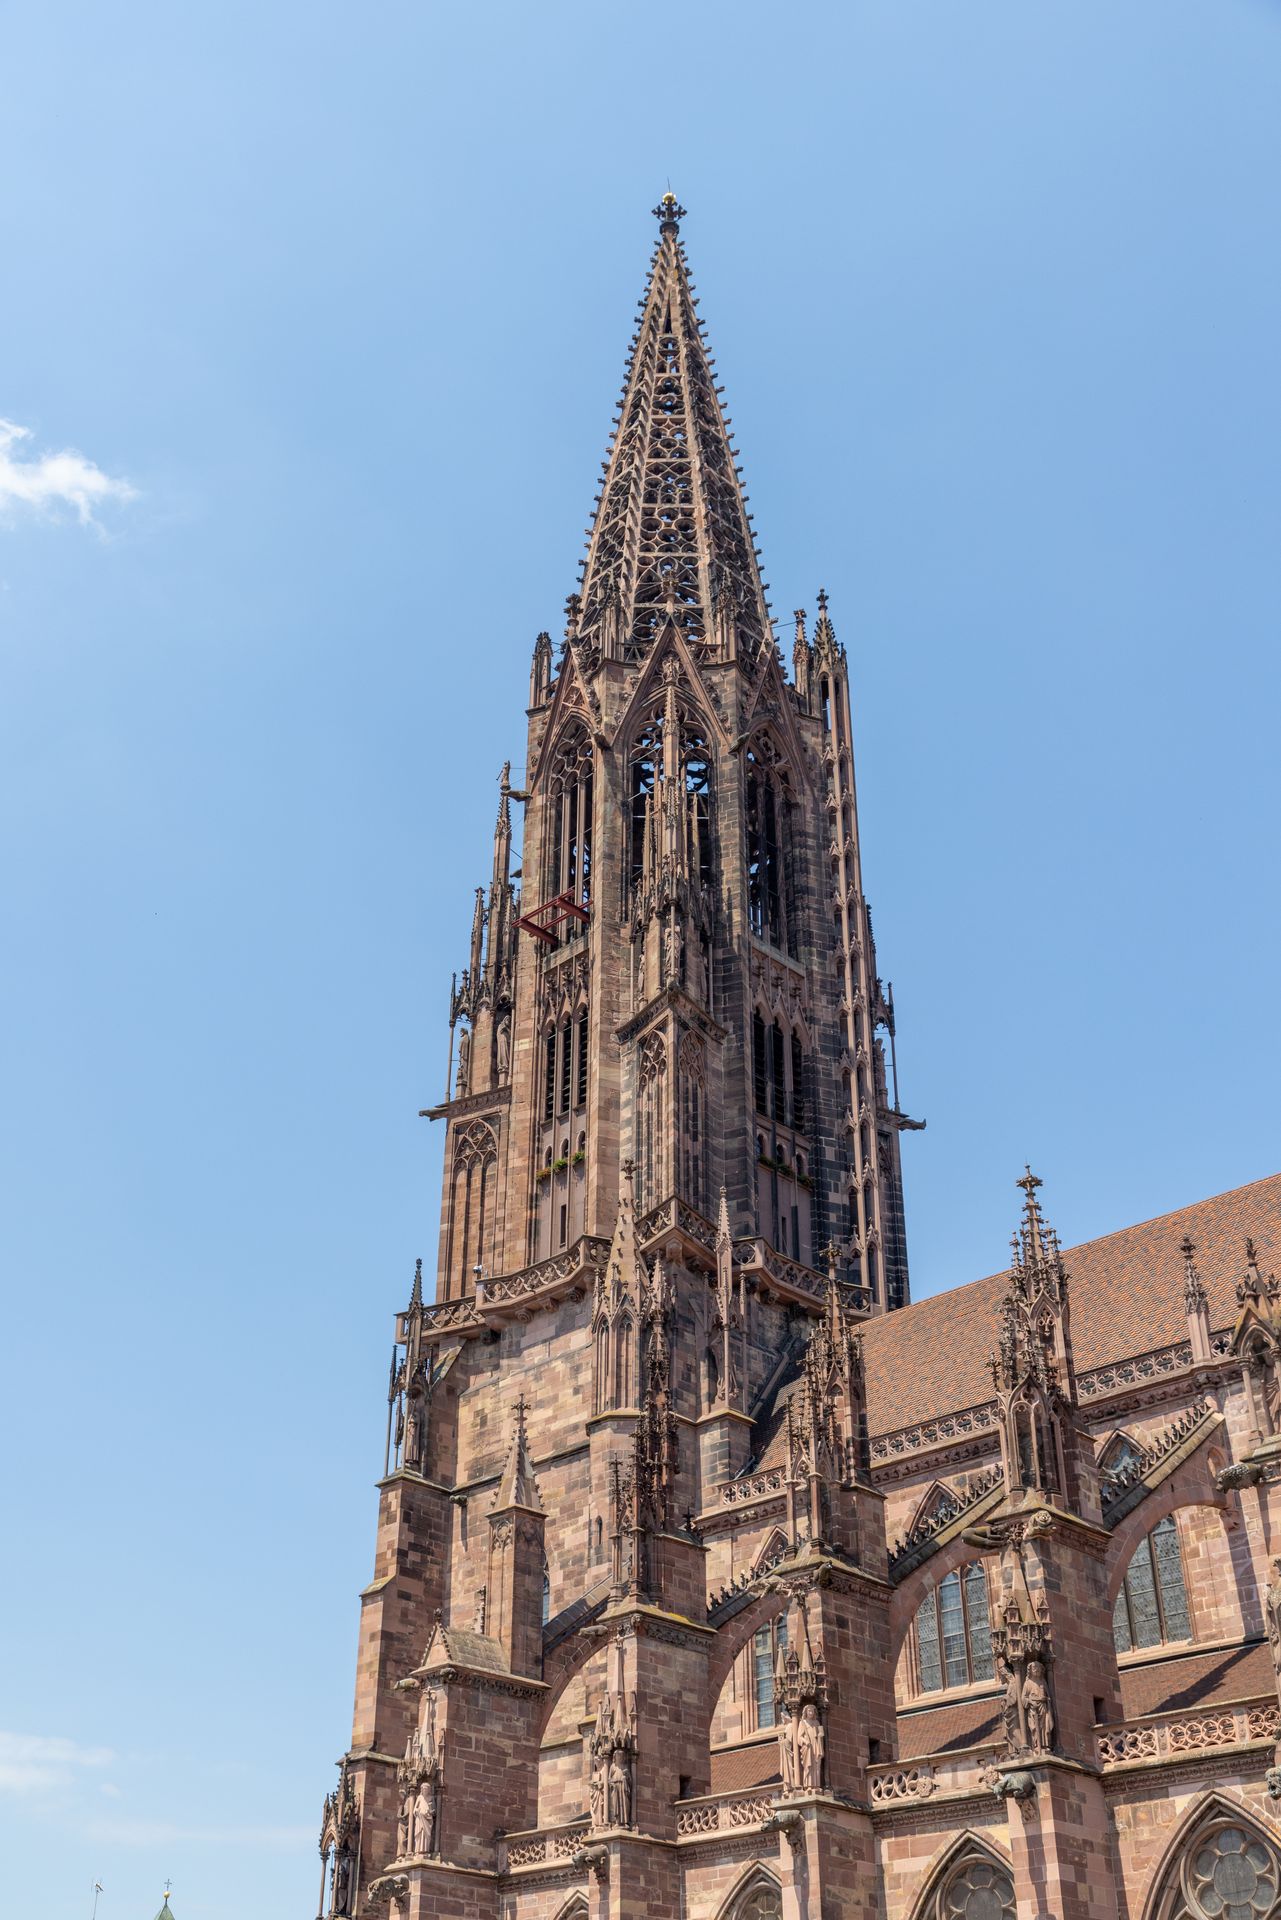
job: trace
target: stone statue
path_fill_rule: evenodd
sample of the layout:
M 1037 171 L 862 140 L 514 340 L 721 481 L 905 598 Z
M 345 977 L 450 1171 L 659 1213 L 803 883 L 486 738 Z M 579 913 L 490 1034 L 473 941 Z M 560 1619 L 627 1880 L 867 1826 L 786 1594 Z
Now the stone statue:
M 1018 1673 L 1003 1657 L 998 1655 L 996 1665 L 997 1678 L 1005 1690 L 1001 1712 L 1002 1725 L 1008 1751 L 1015 1754 L 1023 1747 L 1022 1725 L 1020 1711 L 1021 1686 Z
M 346 1915 L 349 1911 L 351 1889 L 352 1863 L 350 1854 L 344 1846 L 336 1855 L 334 1871 L 332 1912 L 336 1915 Z
M 464 1027 L 459 1039 L 458 1060 L 456 1082 L 456 1097 L 460 1098 L 466 1095 L 469 1089 L 471 1041 L 470 1031 Z
M 1051 1708 L 1045 1666 L 1041 1660 L 1029 1660 L 1022 1688 L 1022 1702 L 1028 1745 L 1033 1752 L 1044 1753 L 1051 1751 L 1054 1729 L 1054 1720 Z
M 409 1793 L 404 1796 L 400 1805 L 397 1827 L 396 1859 L 404 1858 L 410 1852 L 410 1833 L 412 1821 L 413 1794 Z
M 406 1427 L 403 1461 L 405 1466 L 418 1471 L 422 1464 L 424 1411 L 421 1398 L 415 1395 L 410 1399 Z
M 627 1756 L 622 1748 L 615 1748 L 610 1761 L 608 1779 L 608 1801 L 609 1821 L 611 1826 L 626 1828 L 631 1826 L 631 1782 Z
M 1281 1690 L 1281 1558 L 1274 1558 L 1272 1562 L 1273 1579 L 1266 1592 L 1264 1609 L 1269 1643 L 1278 1686 Z
M 825 1742 L 824 1731 L 815 1705 L 811 1702 L 804 1706 L 796 1735 L 796 1757 L 799 1788 L 806 1791 L 817 1791 L 821 1788 Z
M 510 1067 L 510 1019 L 505 1014 L 499 1024 L 497 1032 L 496 1053 L 497 1076 L 501 1083 L 506 1080 Z
M 593 1753 L 589 1787 L 591 1824 L 594 1829 L 605 1826 L 608 1817 L 607 1762 L 603 1754 Z
M 790 1717 L 782 1720 L 779 1725 L 778 1736 L 780 1767 L 784 1792 L 795 1791 L 797 1784 L 797 1774 L 795 1737 L 795 1730 Z
M 427 1774 L 420 1782 L 414 1804 L 413 1814 L 412 1851 L 418 1855 L 429 1855 L 433 1850 L 436 1813 L 436 1792 L 433 1780 Z
M 680 972 L 681 935 L 678 927 L 673 920 L 666 928 L 664 935 L 664 961 L 665 983 L 679 981 Z

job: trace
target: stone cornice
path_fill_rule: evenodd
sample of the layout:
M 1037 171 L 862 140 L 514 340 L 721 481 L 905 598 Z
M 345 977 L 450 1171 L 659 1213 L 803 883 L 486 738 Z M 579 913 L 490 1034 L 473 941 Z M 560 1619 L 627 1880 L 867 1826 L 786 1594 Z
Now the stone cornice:
M 601 1636 L 621 1630 L 677 1645 L 703 1646 L 716 1637 L 716 1629 L 692 1620 L 687 1616 L 663 1609 L 650 1602 L 624 1600 L 612 1601 L 590 1626 L 584 1629 L 585 1633 Z
M 471 1666 L 452 1658 L 434 1666 L 416 1668 L 410 1678 L 420 1685 L 446 1685 L 461 1681 L 484 1691 L 497 1692 L 520 1698 L 532 1698 L 550 1692 L 549 1683 L 509 1672 Z
M 444 1101 L 430 1108 L 419 1110 L 419 1116 L 434 1121 L 443 1117 L 450 1120 L 484 1115 L 491 1111 L 497 1112 L 511 1104 L 511 1089 L 509 1085 Z

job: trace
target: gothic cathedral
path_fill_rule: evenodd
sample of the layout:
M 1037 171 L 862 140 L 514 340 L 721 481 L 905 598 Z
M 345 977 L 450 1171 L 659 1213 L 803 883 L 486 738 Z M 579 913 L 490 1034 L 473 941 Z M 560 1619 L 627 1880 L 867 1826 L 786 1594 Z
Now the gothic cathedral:
M 1281 1749 L 1281 1285 L 1281 1175 L 1065 1252 L 1026 1172 L 1009 1270 L 911 1306 L 901 1163 L 893 998 L 879 976 L 861 865 L 848 668 L 824 595 L 795 617 L 790 678 L 776 644 L 736 454 L 679 234 L 683 211 L 667 193 L 580 580 L 559 650 L 541 633 L 532 654 L 524 780 L 502 771 L 490 886 L 477 894 L 467 966 L 452 987 L 442 1210 L 434 1302 L 418 1269 L 395 1331 L 374 1572 L 362 1604 L 353 1736 L 322 1818 L 321 1915 L 466 1920 L 1274 1920 L 1281 1914 Z

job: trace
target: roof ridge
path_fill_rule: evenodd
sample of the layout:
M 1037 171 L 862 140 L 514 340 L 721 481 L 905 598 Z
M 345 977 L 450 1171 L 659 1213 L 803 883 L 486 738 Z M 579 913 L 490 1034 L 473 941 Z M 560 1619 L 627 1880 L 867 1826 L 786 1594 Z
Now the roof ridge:
M 1111 1230 L 1063 1249 L 1064 1258 L 1079 1249 L 1098 1245 L 1127 1233 L 1155 1226 L 1163 1221 L 1214 1202 L 1228 1199 L 1245 1192 L 1250 1188 L 1281 1180 L 1281 1170 L 1223 1191 L 1206 1195 L 1202 1198 Z
M 1061 1249 L 1066 1266 L 1072 1255 L 1086 1249 L 1100 1246 L 1125 1235 L 1149 1228 L 1217 1201 L 1227 1200 L 1257 1187 L 1281 1181 L 1281 1170 L 1216 1193 L 1209 1194 L 1200 1199 L 1072 1244 Z M 900 1317 L 943 1297 L 953 1297 L 969 1289 L 1004 1281 L 1007 1275 L 1004 1269 L 971 1280 L 942 1286 L 890 1314 L 877 1316 L 861 1329 L 865 1337 L 879 1326 L 893 1325 Z

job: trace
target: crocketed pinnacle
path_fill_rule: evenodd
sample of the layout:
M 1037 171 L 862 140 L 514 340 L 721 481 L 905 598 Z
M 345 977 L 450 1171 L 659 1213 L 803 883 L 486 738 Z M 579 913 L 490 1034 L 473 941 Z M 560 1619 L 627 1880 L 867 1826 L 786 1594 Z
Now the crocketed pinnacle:
M 640 661 L 670 618 L 701 658 L 755 660 L 771 633 L 752 533 L 730 438 L 697 313 L 678 225 L 684 211 L 669 193 L 655 210 L 661 229 L 632 351 L 617 426 L 589 539 L 578 613 L 578 640 L 607 657 Z
M 502 1512 L 517 1506 L 535 1512 L 542 1512 L 541 1500 L 529 1453 L 526 1429 L 526 1403 L 523 1396 L 517 1402 L 515 1428 L 495 1502 L 495 1512 Z

